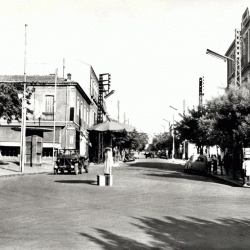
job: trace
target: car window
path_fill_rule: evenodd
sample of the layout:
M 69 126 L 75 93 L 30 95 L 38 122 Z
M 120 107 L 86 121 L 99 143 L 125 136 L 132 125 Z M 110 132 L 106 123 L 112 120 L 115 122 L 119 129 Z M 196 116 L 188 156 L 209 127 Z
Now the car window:
M 199 161 L 202 162 L 204 162 L 205 161 L 203 157 L 199 157 Z

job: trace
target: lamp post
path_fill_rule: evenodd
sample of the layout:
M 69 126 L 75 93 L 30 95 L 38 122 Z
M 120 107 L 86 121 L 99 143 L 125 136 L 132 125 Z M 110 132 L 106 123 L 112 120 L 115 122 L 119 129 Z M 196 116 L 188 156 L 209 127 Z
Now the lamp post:
M 172 130 L 173 142 L 173 147 L 172 158 L 174 161 L 175 149 L 175 143 L 174 128 L 174 122 L 175 124 L 174 116 L 174 112 L 173 114 L 173 126 Z M 176 111 L 177 111 L 177 109 L 171 106 L 169 107 L 173 109 Z
M 24 59 L 24 86 L 22 100 L 22 104 L 21 123 L 21 134 L 20 153 L 20 171 L 23 172 L 24 172 L 25 161 L 26 147 L 26 108 L 27 110 L 26 103 L 26 84 L 27 78 L 26 74 L 27 62 L 27 29 L 28 25 L 26 23 L 25 25 L 25 40 Z

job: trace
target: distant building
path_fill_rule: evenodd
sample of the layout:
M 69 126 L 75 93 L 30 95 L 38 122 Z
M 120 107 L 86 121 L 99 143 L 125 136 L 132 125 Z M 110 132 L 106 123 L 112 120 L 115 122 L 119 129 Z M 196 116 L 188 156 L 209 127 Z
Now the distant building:
M 243 14 L 242 16 L 241 29 L 241 35 L 242 39 L 241 46 L 241 65 L 242 83 L 246 82 L 250 80 L 250 22 L 249 9 L 247 8 Z M 235 78 L 235 62 L 228 59 L 227 64 L 227 86 L 234 84 Z M 225 56 L 229 57 L 233 59 L 235 58 L 235 40 L 234 40 L 228 49 L 225 55 Z
M 55 75 L 33 76 L 27 76 L 27 87 L 33 90 L 29 107 L 34 113 L 27 115 L 26 156 L 26 162 L 36 162 L 38 165 L 52 157 L 53 145 L 53 138 L 54 118 L 55 120 L 55 148 L 61 148 L 78 149 L 81 155 L 88 155 L 89 139 L 87 128 L 95 124 L 97 117 L 98 87 L 98 80 L 91 66 L 88 76 L 89 80 L 89 85 L 88 94 L 83 90 L 79 83 L 71 80 L 71 74 L 67 74 L 67 79 L 57 77 L 56 100 L 55 104 Z M 20 123 L 14 120 L 11 124 L 7 124 L 2 118 L 0 130 L 0 146 L 1 158 L 17 158 L 20 153 Z M 4 75 L 0 77 L 0 82 L 8 83 L 15 82 L 23 82 L 24 77 L 20 75 Z M 56 105 L 56 111 L 54 114 L 54 104 Z M 104 106 L 104 113 L 106 109 Z

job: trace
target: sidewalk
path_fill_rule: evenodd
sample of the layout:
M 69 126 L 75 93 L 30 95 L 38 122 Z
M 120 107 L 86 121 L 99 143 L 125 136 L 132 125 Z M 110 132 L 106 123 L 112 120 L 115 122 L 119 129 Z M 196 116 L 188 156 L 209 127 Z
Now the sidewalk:
M 213 168 L 211 169 L 211 173 L 207 173 L 207 175 L 208 177 L 218 179 L 226 183 L 234 186 L 241 187 L 243 186 L 243 181 L 242 179 L 234 180 L 233 177 L 231 170 L 228 175 L 227 175 L 225 170 L 223 166 L 217 166 L 217 172 L 213 172 Z M 180 164 L 184 165 L 186 161 L 187 160 L 179 159 L 167 159 L 167 162 L 172 163 Z
M 35 174 L 50 173 L 54 173 L 53 165 L 45 163 L 38 167 L 32 167 L 26 166 L 25 165 L 24 170 L 22 173 L 20 170 L 19 162 L 5 161 L 0 161 L 0 177 L 8 177 L 15 176 L 30 175 Z M 90 167 L 97 166 L 103 166 L 103 164 L 98 164 L 90 163 Z M 118 167 L 123 164 L 121 163 L 123 162 L 118 162 L 113 165 L 113 167 Z
M 42 166 L 38 167 L 33 167 L 25 166 L 23 172 L 20 171 L 20 169 L 19 162 L 5 161 L 0 161 L 0 177 L 6 177 L 31 174 L 51 173 L 53 173 L 53 166 L 49 164 L 43 164 Z
M 226 171 L 223 166 L 218 166 L 217 168 L 217 172 L 213 172 L 213 167 L 210 174 L 209 172 L 208 175 L 209 176 L 213 178 L 219 179 L 225 182 L 234 186 L 242 187 L 243 185 L 243 180 L 240 178 L 236 180 L 233 179 L 233 175 L 231 171 L 230 170 L 228 175 L 227 176 Z

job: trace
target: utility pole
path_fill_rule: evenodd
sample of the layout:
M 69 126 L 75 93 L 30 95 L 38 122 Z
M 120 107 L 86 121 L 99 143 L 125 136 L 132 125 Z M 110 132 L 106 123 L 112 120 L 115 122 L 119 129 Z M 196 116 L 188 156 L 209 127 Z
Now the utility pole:
M 27 78 L 26 74 L 27 62 L 27 50 L 26 52 L 27 44 L 27 29 L 28 25 L 26 23 L 25 25 L 25 40 L 24 59 L 24 85 L 22 101 L 22 110 L 21 129 L 21 136 L 20 155 L 20 168 L 21 172 L 24 172 L 25 159 L 26 139 L 26 84 Z
M 174 131 L 175 127 L 173 126 L 175 126 L 174 113 L 173 114 L 173 125 L 172 123 L 173 127 L 172 129 L 173 143 L 173 149 L 172 158 L 174 161 L 175 149 L 175 136 Z M 173 109 L 176 111 L 177 111 L 177 109 L 171 106 L 169 107 Z
M 202 78 L 201 76 L 199 79 L 199 109 L 202 110 L 203 104 L 204 87 L 204 77 Z
M 235 29 L 235 86 L 240 86 L 241 84 L 241 39 L 240 30 Z
M 65 67 L 65 58 L 63 58 L 63 77 L 64 79 Z
M 126 113 L 124 111 L 124 125 L 126 122 Z
M 97 119 L 97 124 L 102 123 L 103 123 L 103 114 L 104 112 L 103 107 L 104 97 L 104 93 L 108 92 L 109 94 L 110 90 L 111 76 L 109 73 L 105 73 L 103 74 L 99 74 L 99 91 L 98 100 Z M 101 161 L 103 158 L 103 132 L 98 132 L 97 139 L 98 143 L 97 154 L 98 162 L 102 162 Z M 104 87 L 108 86 L 107 87 L 107 88 Z
M 119 119 L 120 107 L 120 101 L 117 101 L 118 115 L 118 121 L 119 123 Z
M 56 127 L 56 105 L 57 97 L 56 99 L 57 95 L 57 81 L 58 69 L 56 69 L 55 74 L 55 82 L 54 97 L 54 116 L 53 114 L 54 120 L 53 136 L 53 158 L 52 158 L 53 160 L 52 161 L 54 166 L 55 160 L 54 162 L 55 148 L 55 143 Z

